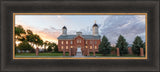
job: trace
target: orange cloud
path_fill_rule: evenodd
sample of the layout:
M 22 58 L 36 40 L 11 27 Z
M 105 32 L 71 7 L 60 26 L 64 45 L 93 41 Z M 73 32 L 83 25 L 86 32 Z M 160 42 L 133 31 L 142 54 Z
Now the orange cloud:
M 51 27 L 52 28 L 48 28 L 46 29 L 40 30 L 36 28 L 30 27 L 32 26 L 23 25 L 22 26 L 25 30 L 29 29 L 33 31 L 32 32 L 35 34 L 38 34 L 42 39 L 44 41 L 55 42 L 57 45 L 58 42 L 57 37 L 61 34 L 61 30 L 60 29 L 56 29 Z M 18 25 L 17 23 L 16 25 Z

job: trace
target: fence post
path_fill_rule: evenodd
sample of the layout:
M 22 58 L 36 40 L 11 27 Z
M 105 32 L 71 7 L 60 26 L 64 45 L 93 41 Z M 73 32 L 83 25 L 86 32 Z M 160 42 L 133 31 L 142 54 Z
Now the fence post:
M 37 46 L 36 51 L 36 56 L 40 55 L 39 54 L 39 48 Z
M 119 49 L 118 47 L 117 50 L 117 56 L 120 56 Z
M 140 56 L 144 56 L 144 53 L 143 48 L 140 48 Z

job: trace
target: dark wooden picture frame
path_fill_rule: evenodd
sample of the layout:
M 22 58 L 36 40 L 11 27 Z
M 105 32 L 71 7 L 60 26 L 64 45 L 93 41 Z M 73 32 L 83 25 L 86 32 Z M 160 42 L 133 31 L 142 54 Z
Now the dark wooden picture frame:
M 108 0 L 109 1 L 102 0 L 98 1 L 98 0 L 91 1 L 91 0 L 82 1 L 78 0 L 73 0 L 69 1 L 63 0 L 58 1 L 56 0 L 51 1 L 51 0 L 44 1 L 40 0 L 28 0 L 30 1 L 25 0 L 21 1 L 17 0 L 10 1 L 12 0 L 1 0 L 1 49 L 1 54 L 0 58 L 1 62 L 0 61 L 1 69 L 0 69 L 2 72 L 9 71 L 27 71 L 25 72 L 32 71 L 45 71 L 43 72 L 50 71 L 156 71 L 158 72 L 160 63 L 159 62 L 159 1 L 157 0 L 151 1 L 153 0 L 139 1 L 134 0 L 128 1 L 122 1 L 116 0 L 118 1 Z M 147 42 L 148 56 L 147 60 L 145 59 L 137 59 L 139 60 L 133 59 L 113 59 L 115 60 L 109 59 L 82 59 L 84 60 L 78 59 L 75 60 L 71 59 L 18 59 L 14 60 L 13 57 L 13 48 L 13 13 L 147 13 L 148 17 L 147 22 L 148 28 Z

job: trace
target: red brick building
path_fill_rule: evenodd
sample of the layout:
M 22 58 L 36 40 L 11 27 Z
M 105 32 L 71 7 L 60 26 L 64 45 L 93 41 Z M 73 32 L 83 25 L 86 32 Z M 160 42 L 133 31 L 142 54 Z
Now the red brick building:
M 77 48 L 81 48 L 82 54 L 84 56 L 89 56 L 91 51 L 92 53 L 93 51 L 93 55 L 95 55 L 95 52 L 98 52 L 98 50 L 101 38 L 99 34 L 98 33 L 98 25 L 95 23 L 92 28 L 93 32 L 93 34 L 91 35 L 83 35 L 82 32 L 77 32 L 76 35 L 67 35 L 67 28 L 64 26 L 62 29 L 62 36 L 61 34 L 58 38 L 58 51 L 63 52 L 63 54 L 64 56 L 66 52 L 69 52 L 69 56 L 75 56 L 76 54 Z

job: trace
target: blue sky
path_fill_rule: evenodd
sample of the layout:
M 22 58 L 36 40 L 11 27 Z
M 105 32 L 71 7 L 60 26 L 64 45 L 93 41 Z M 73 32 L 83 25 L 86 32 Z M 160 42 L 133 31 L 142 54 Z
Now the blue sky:
M 23 29 L 28 29 L 32 30 L 35 33 L 40 35 L 40 37 L 44 40 L 55 42 L 57 43 L 57 38 L 62 32 L 61 30 L 64 25 L 65 27 L 66 25 L 68 34 L 76 34 L 77 31 L 81 31 L 83 35 L 84 34 L 92 34 L 92 26 L 95 22 L 96 19 L 96 22 L 99 26 L 99 33 L 101 36 L 105 35 L 109 40 L 112 43 L 110 44 L 115 44 L 117 41 L 118 37 L 120 34 L 124 36 L 126 38 L 127 42 L 131 44 L 137 35 L 141 37 L 144 42 L 145 40 L 145 15 L 16 15 L 15 20 L 15 24 L 17 25 L 21 25 L 25 28 Z

